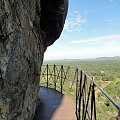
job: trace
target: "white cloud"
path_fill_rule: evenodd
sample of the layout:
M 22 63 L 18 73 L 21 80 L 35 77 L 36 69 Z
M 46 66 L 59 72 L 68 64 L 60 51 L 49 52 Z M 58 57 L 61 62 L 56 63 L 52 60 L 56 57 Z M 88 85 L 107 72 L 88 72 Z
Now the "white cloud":
M 47 52 L 45 54 L 45 59 L 72 59 L 70 58 L 75 59 L 80 59 L 93 58 L 105 56 L 120 56 L 120 52 L 118 51 L 120 51 L 120 47 L 112 46 L 106 46 L 99 48 L 100 47 L 96 48 L 91 48 L 87 47 L 82 49 L 74 50 L 68 51 L 70 50 L 62 51 L 64 50 L 59 51 Z
M 97 37 L 85 39 L 76 40 L 69 42 L 71 43 L 75 43 L 73 44 L 77 43 L 75 44 L 82 43 L 94 43 L 98 42 L 96 43 L 100 42 L 114 40 L 120 40 L 120 34 L 116 34 L 118 35 L 111 35 L 107 36 Z
M 51 50 L 49 49 L 45 54 L 45 59 L 69 59 L 73 58 L 71 59 L 85 59 L 89 58 L 104 57 L 102 56 L 107 57 L 116 56 L 120 56 L 120 51 L 119 53 L 120 49 L 119 44 L 117 44 L 110 42 L 112 43 L 107 43 L 103 45 L 101 45 L 94 47 L 88 46 L 84 46 L 82 49 L 81 47 L 78 49 L 73 48 L 64 50 L 64 49 L 59 50 L 55 49 L 57 50 Z
M 68 31 L 66 32 L 80 31 L 81 29 L 80 30 L 81 25 L 87 22 L 87 21 L 84 17 L 83 19 L 83 15 L 82 17 L 78 12 L 79 11 L 75 11 L 71 16 L 72 17 L 68 17 L 66 20 L 64 30 Z
M 107 57 L 108 56 L 120 56 L 120 34 L 118 35 L 113 35 L 100 37 L 92 38 L 85 40 L 87 39 L 82 39 L 82 42 L 81 40 L 72 42 L 73 43 L 97 43 L 97 42 L 99 43 L 94 45 L 92 44 L 83 44 L 85 45 L 81 44 L 67 44 L 67 46 L 66 48 L 66 44 L 64 44 L 58 48 L 58 46 L 55 47 L 54 45 L 48 48 L 48 49 L 45 53 L 45 59 L 72 59 L 70 58 L 75 59 L 75 58 L 79 59 L 88 58 L 93 58 L 105 56 Z M 105 42 L 100 42 L 103 41 Z

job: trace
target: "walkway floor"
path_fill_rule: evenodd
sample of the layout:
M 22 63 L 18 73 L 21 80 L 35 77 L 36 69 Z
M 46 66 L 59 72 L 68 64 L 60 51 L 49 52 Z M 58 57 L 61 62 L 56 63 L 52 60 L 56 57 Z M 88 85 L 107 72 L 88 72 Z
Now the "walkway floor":
M 37 111 L 36 109 L 36 114 L 34 120 L 76 120 L 75 111 L 75 105 L 74 101 L 70 98 L 53 89 L 42 87 L 41 86 L 39 93 L 41 101 L 40 106 L 39 104 Z

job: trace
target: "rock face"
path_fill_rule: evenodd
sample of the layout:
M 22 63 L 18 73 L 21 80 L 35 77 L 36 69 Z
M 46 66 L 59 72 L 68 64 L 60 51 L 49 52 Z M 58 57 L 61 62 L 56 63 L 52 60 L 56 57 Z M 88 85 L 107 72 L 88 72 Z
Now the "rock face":
M 65 20 L 67 12 L 68 2 L 67 0 L 0 0 L 0 120 L 32 120 L 34 116 L 37 105 L 38 98 L 39 80 L 38 76 L 40 75 L 40 69 L 43 61 L 44 53 L 48 46 L 54 43 L 55 40 L 59 37 L 64 25 Z

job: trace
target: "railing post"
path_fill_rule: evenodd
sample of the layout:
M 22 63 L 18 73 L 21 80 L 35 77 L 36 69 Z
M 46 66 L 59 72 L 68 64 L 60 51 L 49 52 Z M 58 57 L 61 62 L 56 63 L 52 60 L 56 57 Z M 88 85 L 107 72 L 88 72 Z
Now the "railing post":
M 81 105 L 82 93 L 82 86 L 83 74 L 82 69 L 80 73 L 80 78 L 79 91 L 79 99 L 78 112 L 78 120 L 80 120 L 81 109 Z
M 86 102 L 86 90 L 87 78 L 86 74 L 85 73 L 84 77 L 83 90 L 83 102 L 82 115 L 82 120 L 84 120 L 85 116 L 85 112 Z
M 71 68 L 69 64 L 68 69 L 68 96 L 70 93 L 70 81 L 71 81 L 70 77 L 71 73 Z
M 96 104 L 95 91 L 95 77 L 93 77 L 93 89 L 94 101 L 94 116 L 95 120 L 96 120 Z
M 78 66 L 76 69 L 76 116 L 77 116 L 78 104 Z
M 54 63 L 54 87 L 56 91 L 56 65 Z
M 91 102 L 91 120 L 96 120 L 96 109 L 95 96 L 95 88 L 94 90 L 95 86 L 94 81 L 94 77 L 92 77 L 92 89 Z
M 49 68 L 47 63 L 47 74 L 46 72 L 47 76 L 47 89 L 48 87 L 48 78 L 49 80 L 48 76 L 49 78 L 48 74 L 49 75 L 48 71 L 50 70 L 48 70 Z
M 63 65 L 61 65 L 61 84 L 60 82 L 61 86 L 61 93 L 62 95 L 63 85 Z
M 91 91 L 91 85 L 92 87 L 91 83 L 89 87 L 88 95 L 86 103 L 85 112 L 84 116 L 84 120 L 86 120 L 86 114 L 88 114 L 88 120 L 91 120 L 90 115 L 88 109 L 89 100 Z

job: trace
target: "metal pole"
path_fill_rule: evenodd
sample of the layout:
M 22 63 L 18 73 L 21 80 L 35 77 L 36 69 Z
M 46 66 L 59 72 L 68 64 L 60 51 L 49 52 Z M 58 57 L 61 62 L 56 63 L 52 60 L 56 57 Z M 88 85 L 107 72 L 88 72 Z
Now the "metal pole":
M 95 98 L 95 91 L 94 87 L 95 87 L 94 81 L 94 77 L 92 77 L 92 89 L 91 102 L 91 120 L 96 120 L 96 111 Z
M 107 94 L 97 83 L 94 83 L 97 88 L 106 96 L 117 109 L 120 110 L 120 106 Z
M 83 109 L 82 107 L 83 111 L 83 115 L 82 120 L 84 120 L 85 116 L 84 117 L 85 113 L 86 101 L 86 85 L 87 77 L 85 73 L 84 77 L 83 90 Z
M 54 63 L 54 87 L 56 91 L 56 65 Z
M 63 65 L 61 65 L 61 93 L 62 95 L 63 85 Z
M 94 78 L 93 79 L 93 92 L 94 104 L 94 119 L 96 120 L 96 107 L 95 94 L 95 89 Z
M 86 114 L 88 114 L 88 116 L 89 120 L 91 120 L 90 115 L 88 111 L 88 107 L 90 96 L 91 89 L 91 85 L 90 83 L 89 89 L 88 96 L 86 104 L 85 112 L 84 119 L 86 119 Z
M 76 69 L 76 117 L 77 115 L 78 103 L 78 66 Z
M 70 75 L 71 75 L 70 71 L 71 67 L 69 65 L 68 67 L 68 96 L 70 93 Z
M 80 94 L 79 99 L 79 103 L 78 112 L 79 116 L 78 114 L 78 119 L 80 120 L 81 107 L 81 103 L 82 95 L 82 86 L 83 74 L 81 70 L 81 72 L 80 75 L 81 73 L 80 79 L 79 92 L 79 96 Z

